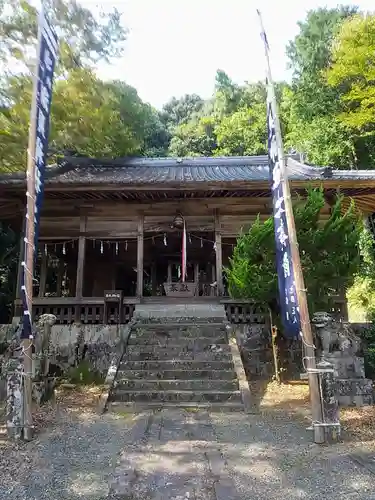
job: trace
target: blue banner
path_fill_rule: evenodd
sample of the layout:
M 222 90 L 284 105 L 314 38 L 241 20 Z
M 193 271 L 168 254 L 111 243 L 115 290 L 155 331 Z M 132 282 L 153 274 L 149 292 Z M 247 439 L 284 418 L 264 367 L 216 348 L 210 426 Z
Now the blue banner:
M 28 201 L 34 204 L 34 220 L 30 221 L 30 217 L 26 217 L 25 246 L 22 278 L 21 295 L 23 306 L 23 325 L 22 338 L 28 338 L 32 333 L 32 313 L 30 305 L 32 305 L 32 297 L 27 297 L 26 284 L 26 273 L 34 274 L 32 269 L 27 269 L 27 260 L 28 252 L 33 252 L 33 259 L 36 260 L 40 217 L 44 191 L 44 183 L 48 146 L 53 78 L 58 52 L 58 40 L 56 34 L 44 16 L 40 16 L 39 31 L 38 61 L 36 75 L 36 90 L 34 94 L 36 101 L 33 105 L 36 111 L 35 116 L 35 122 L 30 124 L 30 129 L 35 137 L 35 142 L 29 154 L 33 154 L 35 163 L 33 180 L 35 188 L 35 197 L 29 197 Z M 28 242 L 27 237 L 27 224 L 34 224 L 34 242 Z
M 281 167 L 277 142 L 275 122 L 273 114 L 271 98 L 268 98 L 267 107 L 268 141 L 269 163 L 273 204 L 276 250 L 276 260 L 280 301 L 280 306 L 284 331 L 284 335 L 289 338 L 299 338 L 301 329 L 300 316 L 296 291 L 288 230 L 286 217 L 284 196 L 282 184 Z

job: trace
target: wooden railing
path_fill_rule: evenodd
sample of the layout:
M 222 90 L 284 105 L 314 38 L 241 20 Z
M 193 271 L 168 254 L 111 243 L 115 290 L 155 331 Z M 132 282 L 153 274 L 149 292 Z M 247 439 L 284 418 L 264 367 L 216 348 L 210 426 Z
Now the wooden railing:
M 269 322 L 269 313 L 267 308 L 261 304 L 255 303 L 250 301 L 233 299 L 223 299 L 220 301 L 224 304 L 227 318 L 230 323 L 241 324 L 264 324 Z
M 33 298 L 33 315 L 34 321 L 37 321 L 40 315 L 45 314 L 52 314 L 56 316 L 56 324 L 71 324 L 75 322 L 79 322 L 83 324 L 118 324 L 120 318 L 121 324 L 126 324 L 132 319 L 137 301 L 137 298 L 124 298 L 121 307 L 121 314 L 119 319 L 119 308 L 115 306 L 108 307 L 106 319 L 104 316 L 105 307 L 103 298 L 83 298 L 83 299 L 64 297 L 44 297 L 42 298 Z M 15 304 L 16 309 L 20 309 L 20 304 L 17 300 Z
M 225 298 L 221 300 L 225 307 L 226 315 L 229 322 L 237 324 L 264 324 L 269 323 L 270 318 L 268 308 L 261 304 L 255 303 L 251 301 Z M 332 311 L 327 311 L 340 321 L 348 321 L 348 311 L 346 299 L 338 296 L 334 297 Z

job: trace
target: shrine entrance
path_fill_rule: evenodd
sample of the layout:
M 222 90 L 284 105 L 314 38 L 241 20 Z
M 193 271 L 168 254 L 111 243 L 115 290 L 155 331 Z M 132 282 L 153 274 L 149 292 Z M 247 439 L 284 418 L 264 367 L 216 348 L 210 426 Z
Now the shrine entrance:
M 182 231 L 176 231 L 165 233 L 161 237 L 160 233 L 145 233 L 144 240 L 143 297 L 157 296 L 178 297 L 208 297 L 217 295 L 216 276 L 216 251 L 213 232 L 195 233 L 188 233 L 186 237 L 186 275 L 185 282 L 182 282 Z

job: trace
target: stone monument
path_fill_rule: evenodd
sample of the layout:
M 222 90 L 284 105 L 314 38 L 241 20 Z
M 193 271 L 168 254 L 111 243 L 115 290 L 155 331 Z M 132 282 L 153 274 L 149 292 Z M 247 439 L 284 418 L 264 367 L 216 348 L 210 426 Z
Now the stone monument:
M 329 363 L 333 366 L 334 370 L 339 406 L 361 406 L 373 404 L 373 385 L 372 380 L 365 378 L 364 360 L 361 340 L 354 332 L 349 323 L 340 322 L 335 320 L 331 314 L 324 312 L 318 312 L 313 315 L 312 324 L 314 327 L 317 346 L 317 361 Z

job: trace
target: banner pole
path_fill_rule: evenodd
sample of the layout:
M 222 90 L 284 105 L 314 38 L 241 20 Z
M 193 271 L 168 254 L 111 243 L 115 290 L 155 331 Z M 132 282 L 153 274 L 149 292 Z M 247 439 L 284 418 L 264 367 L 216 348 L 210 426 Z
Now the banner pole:
M 26 173 L 27 181 L 27 205 L 26 222 L 24 276 L 25 275 L 24 284 L 30 322 L 32 328 L 33 290 L 34 264 L 35 254 L 35 233 L 34 229 L 36 192 L 35 187 L 35 158 L 36 142 L 37 110 L 38 76 L 39 61 L 41 45 L 43 11 L 41 10 L 38 19 L 38 31 L 37 56 L 33 78 L 33 89 L 31 109 L 27 157 L 27 169 Z M 22 344 L 24 371 L 24 431 L 23 436 L 26 441 L 31 441 L 33 434 L 32 399 L 32 370 L 33 364 L 32 357 L 33 335 L 31 329 L 28 338 L 23 339 Z
M 294 271 L 295 284 L 300 316 L 302 340 L 305 354 L 304 359 L 307 361 L 306 368 L 308 374 L 311 404 L 312 424 L 314 432 L 314 442 L 320 444 L 325 442 L 325 431 L 323 426 L 318 424 L 323 424 L 323 414 L 322 403 L 319 384 L 319 376 L 316 369 L 315 349 L 314 342 L 309 315 L 307 297 L 299 251 L 292 203 L 286 163 L 286 158 L 284 154 L 280 123 L 278 113 L 274 86 L 272 76 L 268 48 L 268 44 L 260 12 L 257 11 L 261 28 L 262 37 L 264 42 L 266 61 L 267 83 L 273 115 L 278 153 L 280 164 L 281 183 L 284 197 L 285 214 L 288 228 L 292 264 Z

